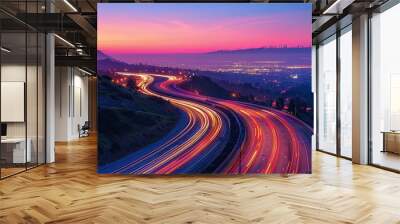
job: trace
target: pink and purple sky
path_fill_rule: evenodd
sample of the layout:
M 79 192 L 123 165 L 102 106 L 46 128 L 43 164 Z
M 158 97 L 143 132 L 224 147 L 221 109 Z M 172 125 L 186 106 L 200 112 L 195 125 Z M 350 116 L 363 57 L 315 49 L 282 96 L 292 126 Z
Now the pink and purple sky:
M 219 50 L 228 50 L 286 45 L 290 47 L 303 46 L 311 46 L 311 4 L 273 4 L 251 3 L 197 3 L 181 4 L 163 3 L 154 4 L 150 3 L 136 4 L 107 3 L 98 5 L 98 49 L 108 54 L 165 54 L 188 53 L 202 53 Z

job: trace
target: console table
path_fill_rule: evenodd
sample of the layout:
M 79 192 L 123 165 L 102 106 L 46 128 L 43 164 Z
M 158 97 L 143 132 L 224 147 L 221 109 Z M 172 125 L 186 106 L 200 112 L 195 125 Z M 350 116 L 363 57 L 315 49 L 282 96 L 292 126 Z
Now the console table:
M 7 163 L 19 164 L 29 162 L 31 162 L 31 139 L 19 138 L 8 138 L 4 139 L 1 139 L 1 145 L 2 149 L 1 156 L 6 162 Z M 27 145 L 27 147 L 24 146 Z
M 383 152 L 390 152 L 398 154 L 400 154 L 400 131 L 386 131 L 381 133 L 383 133 Z

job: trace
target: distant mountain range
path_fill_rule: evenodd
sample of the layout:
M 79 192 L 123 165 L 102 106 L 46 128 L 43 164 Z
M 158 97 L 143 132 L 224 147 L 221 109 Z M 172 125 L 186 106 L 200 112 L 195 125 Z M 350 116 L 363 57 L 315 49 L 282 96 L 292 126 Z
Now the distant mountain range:
M 235 54 L 250 53 L 254 54 L 267 53 L 275 53 L 279 52 L 280 53 L 288 52 L 292 53 L 297 52 L 302 52 L 310 50 L 311 48 L 304 47 L 298 48 L 275 48 L 265 47 L 261 47 L 259 48 L 249 48 L 245 49 L 227 50 L 222 50 L 214 51 L 206 53 L 207 54 Z
M 111 59 L 114 60 L 113 58 L 103 53 L 102 51 L 98 50 L 97 53 L 97 60 Z

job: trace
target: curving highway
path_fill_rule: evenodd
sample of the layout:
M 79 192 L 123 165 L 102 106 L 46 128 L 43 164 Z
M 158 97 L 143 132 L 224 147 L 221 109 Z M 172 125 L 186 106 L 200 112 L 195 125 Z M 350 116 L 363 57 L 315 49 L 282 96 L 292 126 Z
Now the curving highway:
M 234 174 L 243 173 L 311 173 L 311 143 L 312 129 L 302 121 L 286 113 L 268 108 L 248 103 L 204 96 L 180 88 L 178 84 L 185 81 L 183 77 L 152 74 L 119 73 L 128 76 L 136 76 L 140 81 L 138 85 L 140 91 L 145 94 L 162 98 L 180 109 L 182 116 L 175 129 L 165 135 L 162 139 L 123 158 L 99 168 L 99 173 L 152 174 L 178 174 L 217 173 Z

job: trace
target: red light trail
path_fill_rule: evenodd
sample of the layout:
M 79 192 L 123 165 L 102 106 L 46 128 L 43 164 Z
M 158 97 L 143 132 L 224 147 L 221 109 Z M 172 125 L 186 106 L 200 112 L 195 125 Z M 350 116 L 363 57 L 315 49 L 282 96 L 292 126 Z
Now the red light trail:
M 171 76 L 155 74 L 118 73 L 127 76 L 134 76 L 139 79 L 137 86 L 142 94 L 158 97 L 169 102 L 181 110 L 185 116 L 183 124 L 169 137 L 150 147 L 139 151 L 131 156 L 109 164 L 103 169 L 115 173 L 158 174 L 185 173 L 201 173 L 201 167 L 209 166 L 211 162 L 217 159 L 228 141 L 238 141 L 238 139 L 230 139 L 229 135 L 232 122 L 240 122 L 238 131 L 243 136 L 243 140 L 230 149 L 223 167 L 219 168 L 218 173 L 311 173 L 311 141 L 312 129 L 303 122 L 293 116 L 286 113 L 257 105 L 238 101 L 221 99 L 205 96 L 180 88 L 179 84 L 186 80 L 178 76 Z M 237 117 L 239 121 L 234 121 L 225 113 L 226 109 Z

